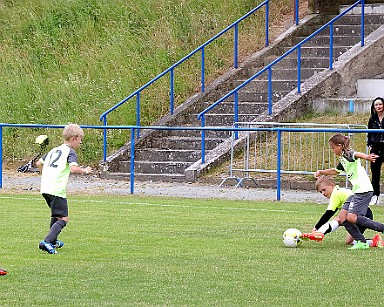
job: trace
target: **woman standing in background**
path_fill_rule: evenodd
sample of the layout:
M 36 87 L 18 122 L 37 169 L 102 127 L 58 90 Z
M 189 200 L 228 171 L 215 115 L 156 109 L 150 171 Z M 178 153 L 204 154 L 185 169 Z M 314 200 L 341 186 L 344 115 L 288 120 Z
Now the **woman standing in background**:
M 371 180 L 374 191 L 374 193 L 370 203 L 370 205 L 374 205 L 378 203 L 380 194 L 380 187 L 381 167 L 384 160 L 384 130 L 383 133 L 368 133 L 367 144 L 370 148 L 370 153 L 373 153 L 379 156 L 374 163 L 370 163 L 371 169 Z M 384 125 L 383 121 L 384 113 L 384 99 L 380 97 L 374 98 L 371 108 L 371 116 L 368 122 L 368 129 L 380 129 L 384 129 Z

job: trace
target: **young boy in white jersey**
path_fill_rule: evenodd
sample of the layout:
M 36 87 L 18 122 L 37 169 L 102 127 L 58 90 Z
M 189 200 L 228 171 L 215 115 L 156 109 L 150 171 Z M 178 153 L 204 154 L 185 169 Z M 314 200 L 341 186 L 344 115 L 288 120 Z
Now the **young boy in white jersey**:
M 329 221 L 343 205 L 353 193 L 352 190 L 345 188 L 341 188 L 337 185 L 335 183 L 334 179 L 330 176 L 321 175 L 317 180 L 315 184 L 316 190 L 329 199 L 329 203 L 326 210 L 314 227 L 311 233 L 302 233 L 302 239 L 321 238 L 321 235 L 317 235 L 313 233 L 327 234 L 336 230 L 340 224 L 340 219 L 338 215 L 335 219 Z M 371 247 L 383 247 L 383 242 L 380 235 L 376 234 L 372 240 L 367 240 L 367 241 Z M 356 243 L 351 235 L 348 233 L 344 242 L 348 245 Z M 370 219 L 373 219 L 373 214 L 369 206 L 365 216 Z M 363 234 L 366 228 L 362 227 L 359 227 L 360 232 Z
M 52 149 L 37 162 L 37 166 L 42 169 L 41 184 L 40 192 L 51 210 L 50 230 L 46 237 L 39 244 L 40 249 L 51 254 L 57 254 L 56 248 L 60 248 L 65 244 L 56 238 L 68 222 L 68 208 L 66 195 L 67 185 L 70 173 L 85 174 L 92 174 L 92 169 L 89 167 L 83 168 L 78 165 L 78 158 L 75 150 L 81 145 L 84 133 L 81 127 L 75 124 L 69 124 L 64 128 L 63 133 L 64 143 L 61 145 Z
M 349 147 L 350 143 L 350 138 L 342 134 L 334 134 L 329 140 L 329 144 L 332 150 L 339 158 L 339 163 L 336 168 L 315 171 L 314 177 L 318 178 L 322 175 L 336 175 L 341 172 L 345 172 L 352 185 L 352 190 L 354 194 L 349 197 L 342 207 L 339 217 L 341 223 L 352 237 L 356 239 L 356 243 L 348 249 L 369 249 L 370 247 L 365 238 L 360 231 L 358 226 L 371 229 L 380 232 L 384 232 L 384 224 L 379 222 L 374 221 L 366 217 L 367 209 L 373 194 L 373 188 L 367 173 L 361 164 L 360 159 L 364 159 L 374 163 L 378 156 L 374 154 L 368 155 L 364 153 L 354 151 Z

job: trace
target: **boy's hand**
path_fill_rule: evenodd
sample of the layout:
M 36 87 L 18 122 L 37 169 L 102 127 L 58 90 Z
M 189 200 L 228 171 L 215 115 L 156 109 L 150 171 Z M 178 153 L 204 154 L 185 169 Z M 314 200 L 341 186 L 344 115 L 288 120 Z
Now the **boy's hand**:
M 88 175 L 92 174 L 93 172 L 92 168 L 88 166 L 88 167 L 85 168 L 85 174 Z
M 316 179 L 320 177 L 321 176 L 320 171 L 321 170 L 319 170 L 315 172 L 314 175 L 314 176 Z

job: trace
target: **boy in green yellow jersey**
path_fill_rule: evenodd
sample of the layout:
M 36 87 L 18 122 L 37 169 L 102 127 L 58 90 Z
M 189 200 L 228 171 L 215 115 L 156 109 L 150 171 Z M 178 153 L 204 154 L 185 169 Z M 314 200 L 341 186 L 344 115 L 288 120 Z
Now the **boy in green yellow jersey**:
M 330 220 L 342 207 L 346 200 L 354 193 L 349 189 L 339 187 L 331 176 L 322 175 L 317 180 L 315 184 L 316 190 L 329 199 L 329 204 L 324 214 L 320 218 L 313 228 L 312 233 L 306 234 L 302 234 L 302 239 L 316 237 L 316 233 L 319 242 L 322 235 L 324 235 L 334 231 L 340 226 L 340 219 L 338 215 L 334 220 Z M 376 234 L 372 240 L 367 240 L 367 241 L 371 247 L 382 247 L 383 243 L 379 234 Z M 355 242 L 354 238 L 348 233 L 345 240 L 346 245 L 354 244 Z M 365 216 L 373 220 L 373 214 L 369 206 Z M 359 227 L 360 232 L 363 234 L 366 228 Z
M 51 211 L 50 229 L 46 237 L 39 244 L 40 249 L 51 254 L 57 254 L 56 248 L 60 248 L 65 244 L 57 239 L 58 235 L 67 224 L 69 220 L 68 215 L 68 209 L 66 193 L 67 185 L 70 173 L 85 174 L 92 174 L 93 170 L 89 167 L 84 168 L 79 166 L 77 155 L 75 150 L 82 144 L 84 133 L 81 127 L 75 124 L 68 124 L 63 131 L 63 136 L 64 140 L 63 144 L 52 149 L 37 162 L 37 166 L 42 169 L 41 184 L 40 191 Z
M 350 138 L 342 134 L 338 133 L 329 138 L 329 145 L 334 154 L 339 157 L 339 164 L 334 168 L 315 171 L 314 177 L 318 178 L 322 175 L 329 175 L 334 176 L 344 171 L 352 187 L 353 194 L 347 198 L 340 211 L 339 217 L 341 223 L 352 237 L 356 240 L 356 244 L 349 248 L 350 250 L 367 249 L 371 247 L 358 227 L 368 228 L 378 232 L 384 233 L 384 224 L 370 219 L 365 216 L 369 207 L 368 207 L 373 194 L 373 187 L 366 171 L 361 164 L 361 159 L 374 163 L 378 157 L 376 154 L 367 154 L 350 149 Z

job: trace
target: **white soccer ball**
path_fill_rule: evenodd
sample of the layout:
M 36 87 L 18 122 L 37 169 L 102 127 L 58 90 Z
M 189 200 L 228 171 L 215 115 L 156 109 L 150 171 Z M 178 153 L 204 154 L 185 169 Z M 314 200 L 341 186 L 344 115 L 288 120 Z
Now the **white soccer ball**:
M 283 244 L 287 247 L 298 247 L 301 243 L 301 238 L 300 240 L 301 233 L 298 229 L 292 228 L 288 228 L 283 234 Z

